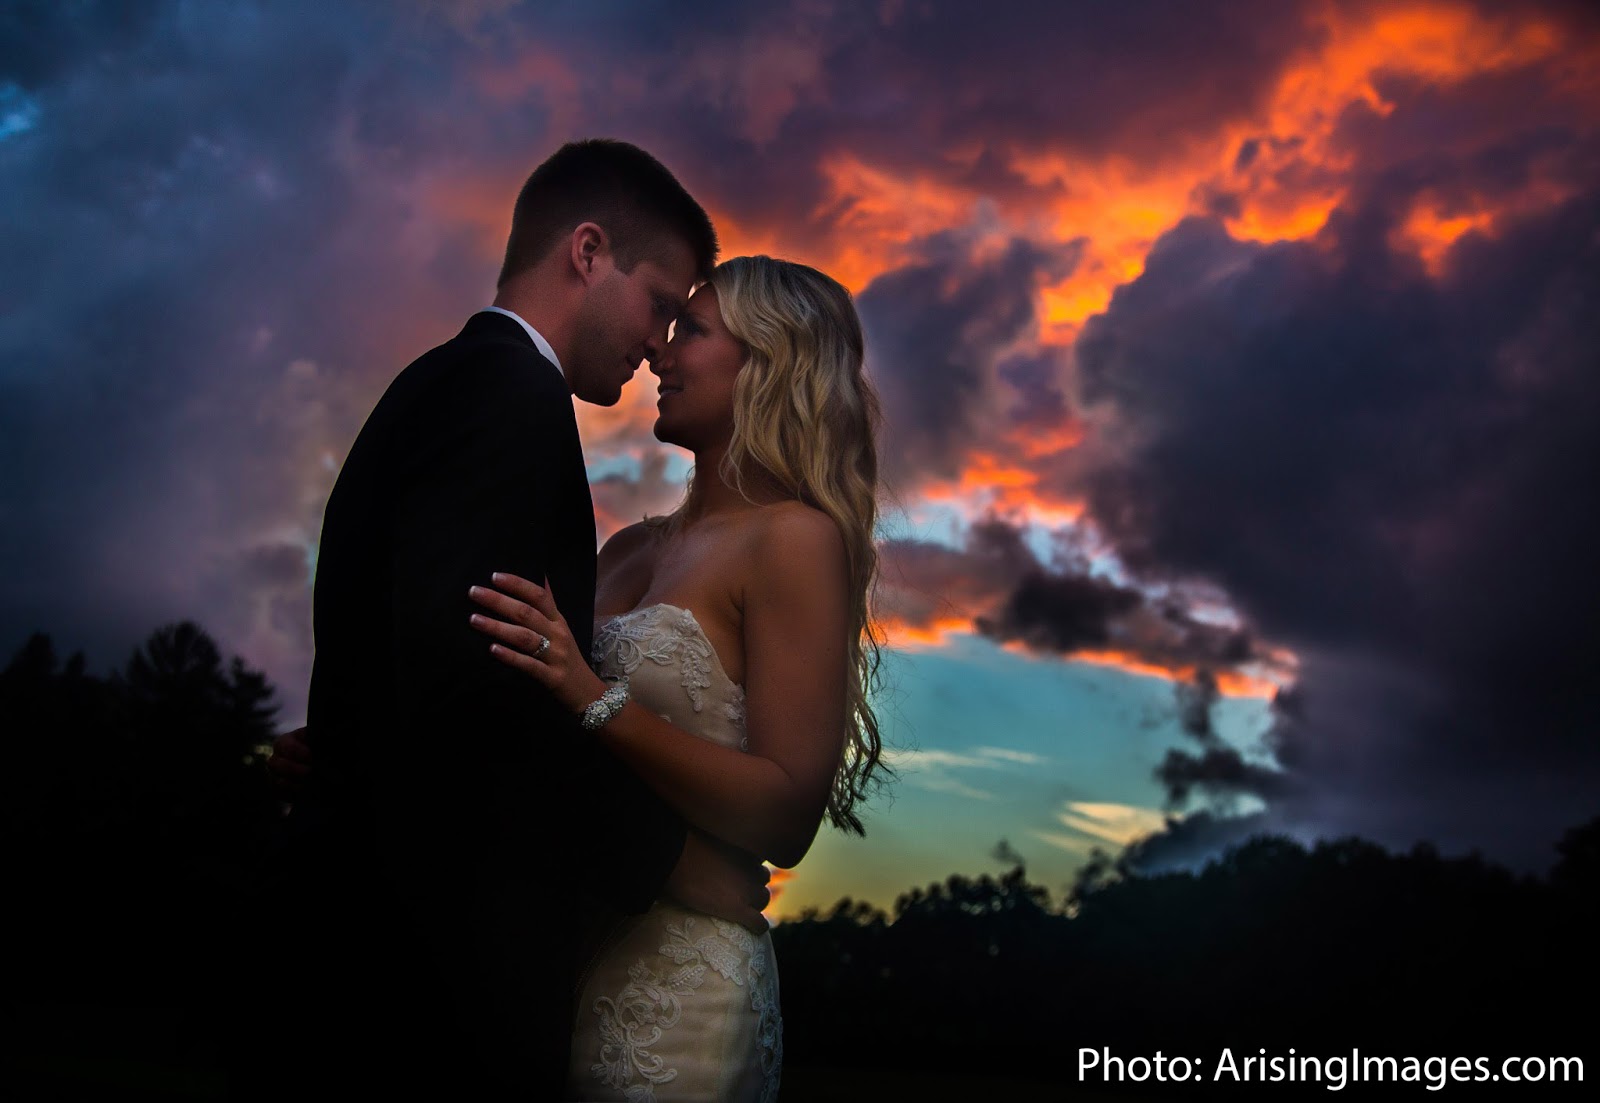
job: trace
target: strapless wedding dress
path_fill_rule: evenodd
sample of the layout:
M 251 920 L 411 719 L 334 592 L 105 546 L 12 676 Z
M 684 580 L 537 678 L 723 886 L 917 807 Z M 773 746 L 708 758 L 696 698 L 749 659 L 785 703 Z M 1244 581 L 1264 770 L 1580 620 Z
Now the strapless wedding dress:
M 772 1101 L 777 1097 L 782 1055 L 778 981 L 770 935 L 754 936 L 740 926 L 659 899 L 645 915 L 630 917 L 584 979 L 580 991 L 566 1096 L 574 1100 Z M 746 749 L 744 690 L 728 677 L 703 630 L 688 610 L 659 603 L 613 618 L 597 629 L 594 644 L 595 667 L 608 681 L 627 675 L 632 698 L 684 731 L 727 747 Z

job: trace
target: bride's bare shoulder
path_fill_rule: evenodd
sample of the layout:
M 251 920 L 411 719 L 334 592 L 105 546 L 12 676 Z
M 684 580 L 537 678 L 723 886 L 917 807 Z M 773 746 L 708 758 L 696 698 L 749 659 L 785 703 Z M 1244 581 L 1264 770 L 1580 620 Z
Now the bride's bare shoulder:
M 596 610 L 606 612 L 621 612 L 632 608 L 649 587 L 658 542 L 656 528 L 646 521 L 629 526 L 612 535 L 601 548 L 597 560 L 597 575 Z
M 798 501 L 784 501 L 767 506 L 758 511 L 749 536 L 756 547 L 756 562 L 779 567 L 796 567 L 827 570 L 844 560 L 845 550 L 843 537 L 835 521 L 821 510 Z
M 811 534 L 818 537 L 828 534 L 837 535 L 837 526 L 831 517 L 822 510 L 798 500 L 787 499 L 762 506 L 755 514 L 757 523 L 766 534 L 789 535 Z
M 622 528 L 605 541 L 599 552 L 599 563 L 602 570 L 608 567 L 615 567 L 649 549 L 655 541 L 657 526 L 646 520 Z

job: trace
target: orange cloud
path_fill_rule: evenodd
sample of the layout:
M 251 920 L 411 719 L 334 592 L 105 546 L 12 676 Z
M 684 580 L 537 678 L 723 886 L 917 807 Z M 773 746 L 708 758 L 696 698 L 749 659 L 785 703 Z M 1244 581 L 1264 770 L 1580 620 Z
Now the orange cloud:
M 973 452 L 957 479 L 928 481 L 918 487 L 918 496 L 927 501 L 948 503 L 969 517 L 997 514 L 1051 527 L 1075 523 L 1083 517 L 1086 507 L 1082 500 L 1051 495 L 1038 489 L 1039 472 L 991 452 Z M 1078 438 L 1077 430 L 1069 425 L 1054 433 L 1040 434 L 1033 446 L 1024 445 L 1023 450 L 1035 457 L 1052 454 L 1075 444 Z
M 1082 424 L 1073 418 L 1054 426 L 1045 428 L 1021 427 L 1009 434 L 1008 441 L 1021 449 L 1024 455 L 1031 459 L 1037 459 L 1058 454 L 1076 447 L 1084 440 L 1084 430 Z
M 1419 203 L 1392 238 L 1391 245 L 1395 247 L 1408 247 L 1420 257 L 1431 274 L 1438 275 L 1442 269 L 1444 257 L 1457 240 L 1468 232 L 1488 230 L 1494 224 L 1494 215 L 1485 209 L 1452 216 L 1442 214 L 1438 208 Z
M 769 866 L 770 876 L 768 884 L 770 894 L 769 907 L 762 913 L 770 921 L 774 921 L 778 910 L 778 901 L 785 891 L 785 885 L 795 877 L 793 871 Z
M 716 227 L 722 260 L 738 256 L 761 255 L 775 256 L 827 268 L 821 261 L 809 259 L 805 249 L 796 247 L 801 244 L 778 227 L 750 223 L 736 218 L 712 204 L 707 204 L 707 211 Z
M 1074 341 L 1083 322 L 1105 309 L 1115 288 L 1136 278 L 1143 272 L 1145 256 L 1156 239 L 1190 212 L 1194 169 L 1184 166 L 1141 167 L 1117 157 L 1098 161 L 1049 153 L 1016 153 L 1012 166 L 1048 196 L 1039 217 L 1047 234 L 1060 242 L 1083 241 L 1083 256 L 1069 276 L 1041 290 L 1040 309 L 1044 344 L 1067 345 Z
M 1552 59 L 1565 47 L 1556 25 L 1520 14 L 1498 15 L 1452 3 L 1422 3 L 1354 13 L 1331 3 L 1320 13 L 1325 45 L 1288 65 L 1257 115 L 1222 126 L 1210 141 L 1175 148 L 1157 164 L 1137 164 L 1124 157 L 1023 149 L 1004 151 L 1010 167 L 1034 188 L 1033 197 L 1009 197 L 1002 222 L 990 232 L 1083 244 L 1081 260 L 1071 274 L 1039 289 L 1040 342 L 1052 345 L 1070 345 L 1087 319 L 1106 308 L 1115 289 L 1140 275 L 1154 240 L 1190 215 L 1211 213 L 1214 196 L 1231 196 L 1234 209 L 1223 217 L 1237 238 L 1260 241 L 1303 240 L 1317 235 L 1347 193 L 1350 177 L 1359 167 L 1358 152 L 1337 146 L 1339 121 L 1353 104 L 1383 116 L 1395 108 L 1379 91 L 1384 77 L 1400 75 L 1442 85 Z M 873 165 L 861 154 L 834 153 L 820 165 L 830 196 L 816 217 L 830 227 L 831 248 L 821 247 L 817 261 L 857 290 L 902 260 L 907 244 L 940 230 L 971 224 L 981 196 L 931 176 L 902 173 Z M 1485 225 L 1492 215 L 1481 213 L 1432 219 L 1420 213 L 1406 232 L 1431 263 L 1462 233 Z M 1595 82 L 1576 64 L 1569 81 Z M 1239 157 L 1248 141 L 1253 157 Z M 1545 192 L 1542 203 L 1560 198 Z
M 897 617 L 880 619 L 877 624 L 885 639 L 887 646 L 895 650 L 913 651 L 934 649 L 947 645 L 953 635 L 970 635 L 976 631 L 971 618 L 955 616 L 942 616 L 926 623 L 916 623 Z
M 996 149 L 968 147 L 931 150 L 926 171 L 874 164 L 870 148 L 835 149 L 822 154 L 815 168 L 824 196 L 805 225 L 736 218 L 710 194 L 706 198 L 729 256 L 757 252 L 793 257 L 825 269 L 857 293 L 877 276 L 904 263 L 907 247 L 935 233 L 989 219 L 986 234 L 1084 244 L 1074 272 L 1038 290 L 1042 343 L 1069 345 L 1087 318 L 1105 309 L 1115 288 L 1139 276 L 1152 243 L 1186 216 L 1211 212 L 1212 199 L 1225 194 L 1234 204 L 1224 217 L 1231 233 L 1244 240 L 1303 240 L 1316 234 L 1345 196 L 1360 153 L 1337 145 L 1340 120 L 1356 104 L 1380 116 L 1396 109 L 1383 93 L 1385 77 L 1401 76 L 1440 85 L 1562 59 L 1551 73 L 1576 96 L 1595 89 L 1600 56 L 1562 56 L 1578 49 L 1552 20 L 1441 0 L 1376 7 L 1327 4 L 1311 15 L 1322 31 L 1320 46 L 1290 60 L 1258 111 L 1164 151 L 1158 160 L 1137 162 L 1116 152 L 1089 154 L 1039 147 Z M 491 104 L 538 100 L 552 113 L 549 131 L 565 134 L 582 115 L 582 82 L 562 55 L 532 47 L 508 61 L 487 63 L 472 76 Z M 499 257 L 518 179 L 495 171 L 482 179 L 451 177 L 428 181 L 424 197 L 431 216 L 472 227 L 487 257 Z M 1405 235 L 1431 265 L 1466 230 L 1483 228 L 1493 213 L 1445 214 L 1416 214 Z M 1004 161 L 1032 190 L 985 205 L 982 192 L 948 178 L 986 154 Z M 1239 157 L 1247 142 L 1254 156 Z
M 1475 196 L 1448 202 L 1433 192 L 1424 192 L 1417 200 L 1404 220 L 1390 236 L 1390 245 L 1397 250 L 1408 249 L 1421 259 L 1430 274 L 1436 277 L 1443 272 L 1449 251 L 1462 238 L 1472 232 L 1495 237 L 1508 222 L 1564 201 L 1576 192 L 1573 186 L 1552 180 L 1533 179 L 1511 195 L 1500 197 L 1497 205 L 1486 198 Z
M 1117 289 L 1141 275 L 1153 244 L 1184 217 L 1219 216 L 1235 238 L 1265 242 L 1314 239 L 1372 165 L 1377 154 L 1352 145 L 1350 117 L 1392 117 L 1405 80 L 1441 89 L 1483 76 L 1542 64 L 1553 85 L 1578 101 L 1600 102 L 1600 56 L 1592 45 L 1576 45 L 1549 19 L 1458 2 L 1425 1 L 1354 7 L 1329 2 L 1314 14 L 1323 31 L 1317 45 L 1290 59 L 1257 110 L 1140 163 L 1115 153 L 1069 152 L 1050 147 L 931 150 L 924 169 L 898 168 L 875 162 L 872 148 L 827 151 L 815 165 L 824 198 L 800 225 L 732 214 L 707 195 L 728 255 L 762 252 L 793 257 L 824 269 L 856 292 L 906 262 L 919 241 L 952 228 L 978 234 L 977 251 L 1012 237 L 1077 246 L 1073 270 L 1036 288 L 1037 344 L 1070 347 L 1089 318 L 1106 309 Z M 1016 430 L 961 458 L 957 476 L 917 488 L 921 498 L 953 505 L 969 518 L 991 513 L 1057 526 L 1082 522 L 1086 504 L 1049 489 L 1040 466 L 1080 445 L 1083 427 L 1065 419 L 1059 427 Z M 1392 240 L 1438 275 L 1458 243 L 1471 234 L 1495 234 L 1508 221 L 1567 199 L 1571 190 L 1536 176 L 1508 196 L 1421 194 L 1398 222 Z M 517 180 L 485 173 L 482 179 L 442 175 L 425 183 L 424 200 L 440 223 L 470 227 L 487 258 L 498 258 Z M 539 95 L 559 109 L 579 86 L 560 58 L 534 53 L 476 75 L 487 97 L 499 103 Z M 641 378 L 610 411 L 580 405 L 579 418 L 590 446 L 616 449 L 647 435 L 654 418 L 654 388 Z M 928 647 L 975 629 L 971 618 L 999 594 L 967 594 L 955 578 L 943 580 L 967 597 L 961 617 L 934 603 L 884 625 L 896 646 Z M 999 201 L 949 178 L 981 155 L 1002 163 L 1027 186 Z M 1129 650 L 1106 650 L 1072 657 L 1172 679 L 1192 677 L 1193 667 L 1163 664 Z M 1278 686 L 1271 678 L 1222 671 L 1218 685 L 1227 696 L 1269 697 Z
M 854 154 L 841 152 L 830 155 L 818 168 L 827 185 L 826 197 L 815 217 L 830 228 L 834 247 L 825 264 L 827 271 L 852 291 L 859 292 L 877 276 L 904 263 L 904 246 L 913 241 L 971 221 L 976 195 L 924 176 L 897 177 L 889 171 L 873 168 Z
M 1314 68 L 1308 65 L 1297 70 L 1279 95 L 1294 94 L 1293 104 L 1305 111 L 1314 106 L 1361 98 L 1375 104 L 1384 103 L 1372 80 L 1384 72 L 1400 72 L 1448 84 L 1486 72 L 1508 69 L 1548 58 L 1561 48 L 1561 32 L 1555 25 L 1519 12 L 1498 16 L 1454 3 L 1428 2 L 1398 5 L 1366 21 L 1353 20 L 1340 6 L 1330 4 L 1325 13 L 1331 43 Z
M 1017 157 L 1015 166 L 1041 186 L 1058 184 L 1063 194 L 1050 205 L 1057 240 L 1089 239 L 1087 261 L 1067 279 L 1043 291 L 1040 302 L 1050 342 L 1070 343 L 1087 317 L 1104 309 L 1115 287 L 1138 276 L 1151 242 L 1187 215 L 1205 213 L 1207 196 L 1226 193 L 1238 199 L 1238 211 L 1225 219 L 1232 235 L 1260 241 L 1307 239 L 1319 232 L 1346 193 L 1345 177 L 1357 166 L 1352 152 L 1334 147 L 1335 130 L 1345 109 L 1360 102 L 1381 115 L 1394 109 L 1377 91 L 1377 77 L 1398 73 L 1442 83 L 1547 59 L 1561 46 L 1555 27 L 1536 21 L 1493 18 L 1445 4 L 1424 4 L 1384 12 L 1364 23 L 1331 5 L 1326 12 L 1327 46 L 1286 69 L 1260 117 L 1239 121 L 1221 131 L 1213 144 L 1178 155 L 1162 166 L 1140 169 L 1113 158 L 1098 162 L 1049 154 Z M 1249 140 L 1255 158 L 1240 166 L 1238 152 Z M 1426 240 L 1438 242 L 1441 231 L 1431 226 Z M 1448 226 L 1457 236 L 1469 226 Z
M 1229 230 L 1238 238 L 1264 241 L 1307 238 L 1317 233 L 1346 194 L 1344 178 L 1358 167 L 1358 152 L 1336 146 L 1336 129 L 1345 110 L 1359 104 L 1379 116 L 1389 116 L 1397 107 L 1378 90 L 1383 76 L 1404 76 L 1440 85 L 1547 60 L 1561 48 L 1561 35 L 1553 25 L 1520 15 L 1500 17 L 1442 2 L 1398 6 L 1363 20 L 1333 5 L 1324 12 L 1327 48 L 1284 72 L 1265 117 L 1256 128 L 1238 128 L 1232 136 L 1235 143 L 1258 138 L 1256 159 L 1231 174 L 1244 199 L 1242 211 L 1228 220 Z M 1418 212 L 1404 233 L 1432 268 L 1457 236 L 1487 223 L 1486 213 L 1441 219 L 1437 212 Z
M 1161 678 L 1172 681 L 1192 681 L 1199 672 L 1193 664 L 1166 665 L 1131 652 L 1116 650 L 1073 651 L 1068 660 L 1115 668 L 1130 673 Z M 1233 670 L 1213 670 L 1219 694 L 1226 697 L 1271 699 L 1281 687 L 1278 683 L 1266 678 L 1255 677 Z
M 1021 657 L 1083 663 L 1120 670 L 1127 673 L 1174 682 L 1192 682 L 1200 672 L 1195 664 L 1168 663 L 1130 651 L 1110 649 L 1074 651 L 1064 656 L 1054 651 L 1042 651 L 1014 638 L 998 644 L 1002 650 Z M 1290 680 L 1256 676 L 1235 669 L 1211 669 L 1220 696 L 1232 698 L 1252 698 L 1270 701 Z M 957 627 L 961 622 L 941 622 L 940 630 L 907 628 L 905 636 L 893 636 L 890 646 L 900 647 L 902 639 L 907 640 L 911 650 L 940 646 L 956 631 L 974 632 L 973 626 Z

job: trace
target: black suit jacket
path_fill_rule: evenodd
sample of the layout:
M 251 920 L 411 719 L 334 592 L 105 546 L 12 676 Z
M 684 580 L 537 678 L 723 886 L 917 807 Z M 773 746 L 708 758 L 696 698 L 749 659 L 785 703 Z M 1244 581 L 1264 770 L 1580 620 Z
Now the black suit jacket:
M 354 1017 L 428 1024 L 414 1037 L 441 1039 L 425 1063 L 441 1076 L 456 1068 L 484 1094 L 542 1093 L 564 1073 L 573 983 L 594 917 L 610 908 L 640 912 L 657 895 L 682 849 L 683 822 L 603 748 L 537 682 L 490 657 L 488 638 L 470 628 L 468 587 L 501 570 L 548 583 L 585 654 L 592 639 L 596 529 L 570 392 L 563 378 L 514 320 L 488 311 L 473 316 L 459 335 L 410 364 L 394 381 L 361 430 L 328 502 L 316 569 L 314 604 L 316 654 L 309 699 L 308 735 L 316 758 L 312 792 L 296 804 L 297 851 L 321 866 L 316 890 L 333 932 L 319 968 L 350 971 Z M 417 984 L 396 992 L 388 969 L 416 970 Z M 364 1026 L 336 1014 L 330 1030 L 358 1035 Z

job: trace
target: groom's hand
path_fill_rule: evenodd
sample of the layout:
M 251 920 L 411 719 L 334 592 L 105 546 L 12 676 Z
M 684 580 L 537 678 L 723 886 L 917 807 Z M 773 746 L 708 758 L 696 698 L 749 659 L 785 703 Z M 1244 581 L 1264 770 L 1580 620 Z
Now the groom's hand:
M 757 935 L 767 932 L 769 926 L 762 912 L 772 899 L 767 884 L 771 872 L 758 859 L 719 840 L 690 829 L 681 855 L 666 884 L 667 893 L 683 905 L 737 924 Z

